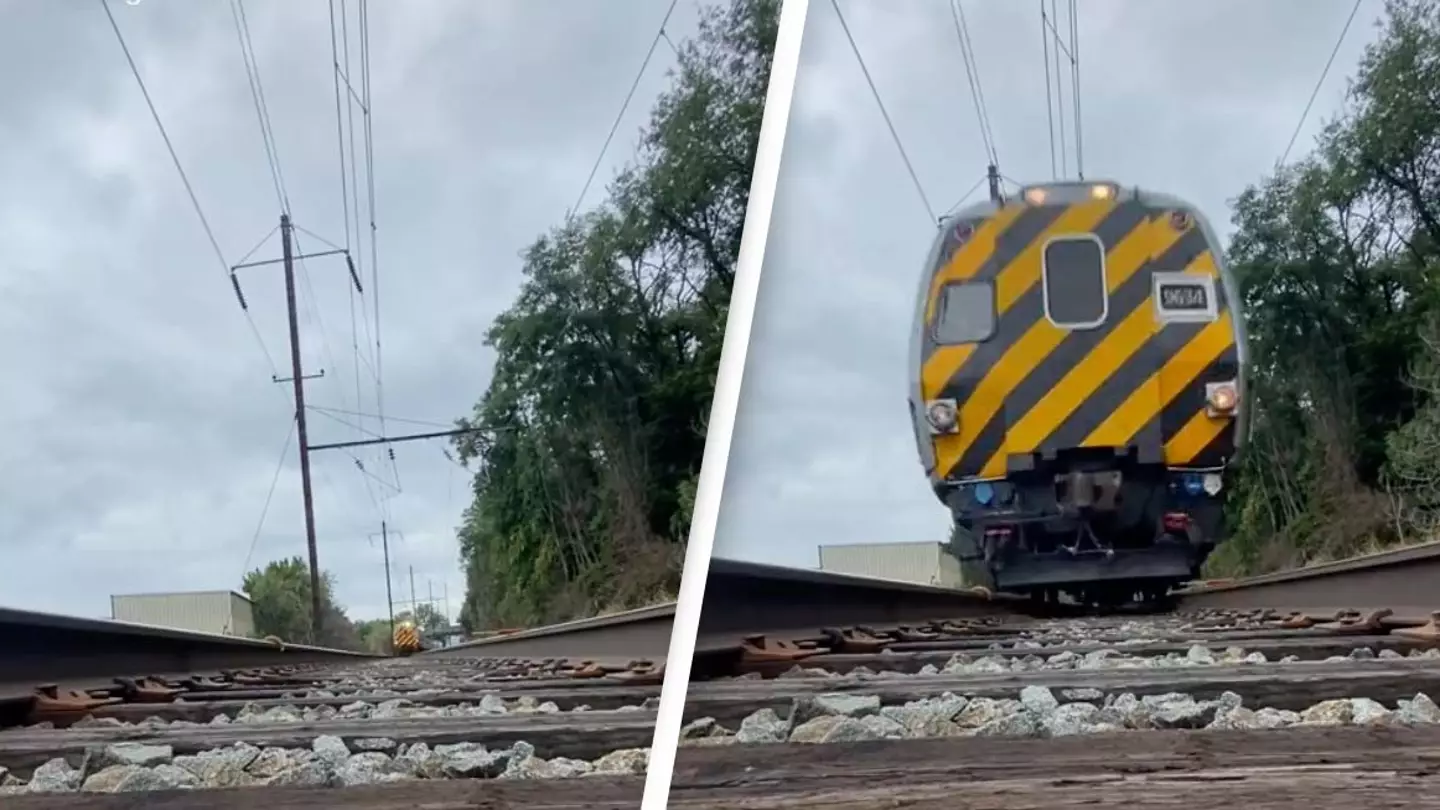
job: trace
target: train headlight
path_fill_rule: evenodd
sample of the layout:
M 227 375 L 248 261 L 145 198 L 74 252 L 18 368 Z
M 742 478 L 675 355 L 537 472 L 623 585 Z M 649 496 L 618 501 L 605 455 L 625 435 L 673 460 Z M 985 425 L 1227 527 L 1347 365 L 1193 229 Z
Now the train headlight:
M 1023 196 L 1027 203 L 1038 206 L 1044 204 L 1047 197 L 1046 191 L 1041 188 L 1031 188 L 1024 191 Z
M 1234 382 L 1207 383 L 1205 392 L 1208 413 L 1212 416 L 1228 416 L 1233 414 L 1238 406 L 1238 395 L 1236 386 Z
M 1223 486 L 1223 479 L 1218 473 L 1208 473 L 1203 476 L 1202 483 L 1202 488 L 1207 495 L 1213 497 L 1219 493 Z
M 955 400 L 951 399 L 931 400 L 926 407 L 926 419 L 933 431 L 937 433 L 952 433 L 958 428 L 958 413 Z
M 1099 200 L 1112 199 L 1115 195 L 1115 191 L 1114 187 L 1108 184 L 1097 184 L 1090 187 L 1090 195 L 1092 199 Z

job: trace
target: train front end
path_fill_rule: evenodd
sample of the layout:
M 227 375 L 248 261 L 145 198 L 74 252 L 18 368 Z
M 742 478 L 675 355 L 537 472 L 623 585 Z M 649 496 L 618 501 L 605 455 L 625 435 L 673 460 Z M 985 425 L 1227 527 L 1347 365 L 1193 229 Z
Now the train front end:
M 1195 208 L 1172 196 L 1122 188 L 1113 183 L 1058 183 L 1026 188 L 1016 199 L 972 205 L 945 221 L 931 251 L 917 300 L 912 338 L 910 407 L 920 455 L 935 492 L 955 517 L 954 546 L 971 583 L 1051 601 L 1063 595 L 1090 604 L 1162 598 L 1176 584 L 1194 578 L 1207 555 L 1223 538 L 1228 473 L 1245 438 L 1244 378 L 1245 342 L 1235 287 L 1214 234 Z

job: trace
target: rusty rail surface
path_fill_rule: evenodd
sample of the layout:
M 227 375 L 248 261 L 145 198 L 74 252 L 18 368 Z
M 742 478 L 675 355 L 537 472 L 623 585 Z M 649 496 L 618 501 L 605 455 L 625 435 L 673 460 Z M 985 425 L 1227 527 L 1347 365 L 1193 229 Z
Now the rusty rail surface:
M 1440 604 L 1440 541 L 1286 571 L 1204 585 L 1180 593 L 1182 609 L 1265 609 L 1323 615 L 1340 610 L 1370 611 L 1388 608 L 1395 616 L 1423 620 Z
M 439 658 L 447 657 L 502 656 L 537 657 L 550 656 L 602 658 L 645 658 L 663 661 L 667 655 L 675 608 L 674 601 L 624 612 L 530 629 L 519 630 L 430 651 L 422 654 Z
M 184 701 L 263 699 L 289 690 L 320 687 L 334 666 L 384 660 L 385 656 L 313 646 L 245 638 L 131 623 L 0 608 L 0 727 L 47 721 L 63 727 L 91 715 L 102 716 L 128 704 L 161 705 Z M 617 614 L 520 631 L 417 654 L 424 659 L 491 670 L 544 671 L 561 678 L 589 679 L 602 678 L 638 686 L 657 685 L 662 680 L 675 604 L 670 603 Z

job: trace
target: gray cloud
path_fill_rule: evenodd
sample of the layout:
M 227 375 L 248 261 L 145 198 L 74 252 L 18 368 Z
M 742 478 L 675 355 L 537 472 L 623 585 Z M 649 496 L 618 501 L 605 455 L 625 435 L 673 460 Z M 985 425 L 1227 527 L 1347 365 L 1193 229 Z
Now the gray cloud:
M 0 342 L 4 347 L 3 447 L 0 451 L 0 605 L 104 616 L 111 593 L 237 587 L 288 426 L 288 388 L 270 383 L 272 368 L 249 333 L 98 3 L 6 2 L 0 45 L 0 186 Z M 487 383 L 493 356 L 480 345 L 483 332 L 520 287 L 520 251 L 572 205 L 667 3 L 583 4 L 418 0 L 372 4 L 370 29 L 386 413 L 444 423 L 468 411 Z M 234 262 L 276 224 L 278 209 L 227 3 L 145 0 L 135 7 L 113 1 L 113 9 L 228 261 Z M 246 9 L 296 222 L 333 242 L 344 243 L 326 2 L 251 0 Z M 406 539 L 392 544 L 397 590 L 408 595 L 405 569 L 412 564 L 422 599 L 429 579 L 457 605 L 463 593 L 453 529 L 468 502 L 469 476 L 445 459 L 434 442 L 396 447 L 402 490 L 384 505 Z M 383 615 L 385 592 L 378 539 L 380 513 L 353 461 L 341 453 L 315 454 L 320 563 L 339 577 L 339 597 L 355 617 Z M 306 371 L 326 370 L 308 396 L 318 406 L 374 413 L 376 396 L 367 370 L 357 404 L 347 275 L 341 262 L 308 261 L 304 332 Z M 251 563 L 305 552 L 293 445 Z M 269 356 L 288 375 L 283 296 L 278 267 L 244 270 L 245 291 Z M 603 182 L 628 157 L 674 57 L 662 44 L 587 199 L 597 201 Z M 357 439 L 357 430 L 312 414 L 312 442 Z M 668 28 L 676 40 L 695 29 L 696 7 L 683 3 Z M 369 450 L 355 452 L 382 479 L 391 471 Z M 390 432 L 426 429 L 392 421 Z M 258 255 L 279 255 L 273 238 Z M 323 247 L 302 234 L 305 250 Z
M 810 8 L 714 553 L 718 556 L 814 567 L 820 543 L 944 540 L 949 517 L 930 492 L 915 453 L 905 402 L 907 345 L 914 291 L 934 229 L 904 169 L 829 2 L 813 0 Z M 1230 198 L 1269 169 L 1284 148 L 1352 5 L 1344 0 L 1194 3 L 1087 0 L 1078 4 L 1085 174 L 1178 193 L 1196 202 L 1227 235 Z M 882 4 L 841 1 L 847 20 L 934 208 L 946 210 L 984 175 L 986 160 L 947 3 Z M 1032 2 L 969 2 L 965 6 L 1002 171 L 1022 184 L 1051 178 L 1038 7 Z M 1382 3 L 1372 0 L 1359 14 L 1296 145 L 1297 156 L 1341 104 L 1347 75 L 1372 36 Z

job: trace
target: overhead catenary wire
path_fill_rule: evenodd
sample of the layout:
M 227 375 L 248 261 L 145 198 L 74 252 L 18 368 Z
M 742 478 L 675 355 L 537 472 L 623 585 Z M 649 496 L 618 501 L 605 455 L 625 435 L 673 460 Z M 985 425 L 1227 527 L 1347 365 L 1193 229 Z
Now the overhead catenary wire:
M 1040 45 L 1045 73 L 1045 122 L 1050 128 L 1050 177 L 1054 180 L 1060 179 L 1060 157 L 1056 152 L 1056 98 L 1050 84 L 1050 32 L 1044 28 L 1048 20 L 1045 16 L 1045 0 L 1040 0 Z
M 982 174 L 978 180 L 945 212 L 946 216 L 958 209 L 985 184 L 988 178 L 988 174 Z
M 993 132 L 991 128 L 974 50 L 969 33 L 968 25 L 960 0 L 950 0 L 949 5 L 952 19 L 960 49 L 983 143 L 989 163 L 999 166 L 999 159 Z
M 155 105 L 121 30 L 106 0 L 98 0 L 106 16 L 155 123 L 221 269 L 228 281 L 230 275 L 230 268 L 213 230 Z M 278 368 L 263 339 L 257 326 L 248 310 L 242 304 L 241 312 L 273 375 L 278 375 Z
M 1362 0 L 1355 0 L 1351 10 L 1341 31 L 1317 80 L 1306 104 L 1284 150 L 1275 164 L 1277 169 L 1285 164 L 1311 111 L 1313 106 L 1344 41 L 1360 8 Z
M 585 197 L 597 174 L 611 143 L 636 92 L 648 66 L 659 44 L 663 39 L 667 40 L 666 27 L 679 1 L 671 0 L 666 12 L 650 45 L 613 122 L 576 200 L 570 211 L 569 216 L 578 215 Z
M 296 432 L 298 420 L 291 418 L 284 443 L 267 492 L 258 522 L 252 537 L 242 569 L 242 575 L 249 570 L 250 563 L 262 532 L 279 478 L 283 468 Z
M 872 94 L 916 191 L 925 210 L 929 221 L 933 223 L 938 219 L 935 211 L 912 164 L 896 129 L 884 104 L 880 94 L 848 25 L 837 0 L 829 0 Z
M 231 9 L 237 36 L 245 63 L 248 81 L 279 206 L 287 216 L 292 213 L 273 125 L 264 91 L 243 0 L 232 0 Z M 296 260 L 306 295 L 304 299 L 306 317 L 315 323 L 320 335 L 321 347 L 332 370 L 339 368 L 332 348 L 308 265 L 303 257 L 304 250 L 299 233 L 314 236 L 314 232 L 304 228 L 296 228 L 293 234 L 297 250 L 302 255 Z M 382 502 L 376 499 L 367 479 L 364 483 L 381 520 L 387 518 L 387 510 Z M 353 453 L 346 451 L 365 478 L 376 478 Z M 364 404 L 359 392 L 358 348 L 357 350 L 356 377 L 357 395 L 356 406 Z M 351 254 L 350 235 L 347 226 L 346 241 L 346 255 L 349 262 Z M 332 242 L 316 236 L 318 240 L 338 249 Z M 398 490 L 398 470 L 394 487 Z M 358 276 L 355 283 L 359 287 Z
M 1056 7 L 1056 0 L 1050 0 L 1050 10 L 1047 26 L 1054 48 L 1052 53 L 1054 61 L 1058 132 L 1061 176 L 1068 177 L 1068 163 L 1066 130 L 1064 114 L 1064 93 L 1063 86 L 1060 80 L 1061 74 L 1060 54 L 1063 49 L 1055 23 L 1057 14 Z
M 1074 110 L 1073 132 L 1075 144 L 1075 155 L 1077 179 L 1084 181 L 1082 119 L 1079 44 L 1078 9 L 1077 0 L 1070 0 L 1069 7 L 1071 72 L 1072 78 L 1072 99 Z
M 1084 169 L 1078 12 L 1077 0 L 1068 0 L 1066 5 L 1067 17 L 1064 34 L 1060 31 L 1057 0 L 1044 0 L 1039 0 L 1047 118 L 1052 176 L 1056 180 L 1070 176 L 1069 136 L 1073 134 L 1076 179 L 1084 180 Z M 1068 110 L 1071 120 L 1067 131 L 1064 71 L 1061 60 L 1062 54 L 1069 67 L 1070 100 Z

